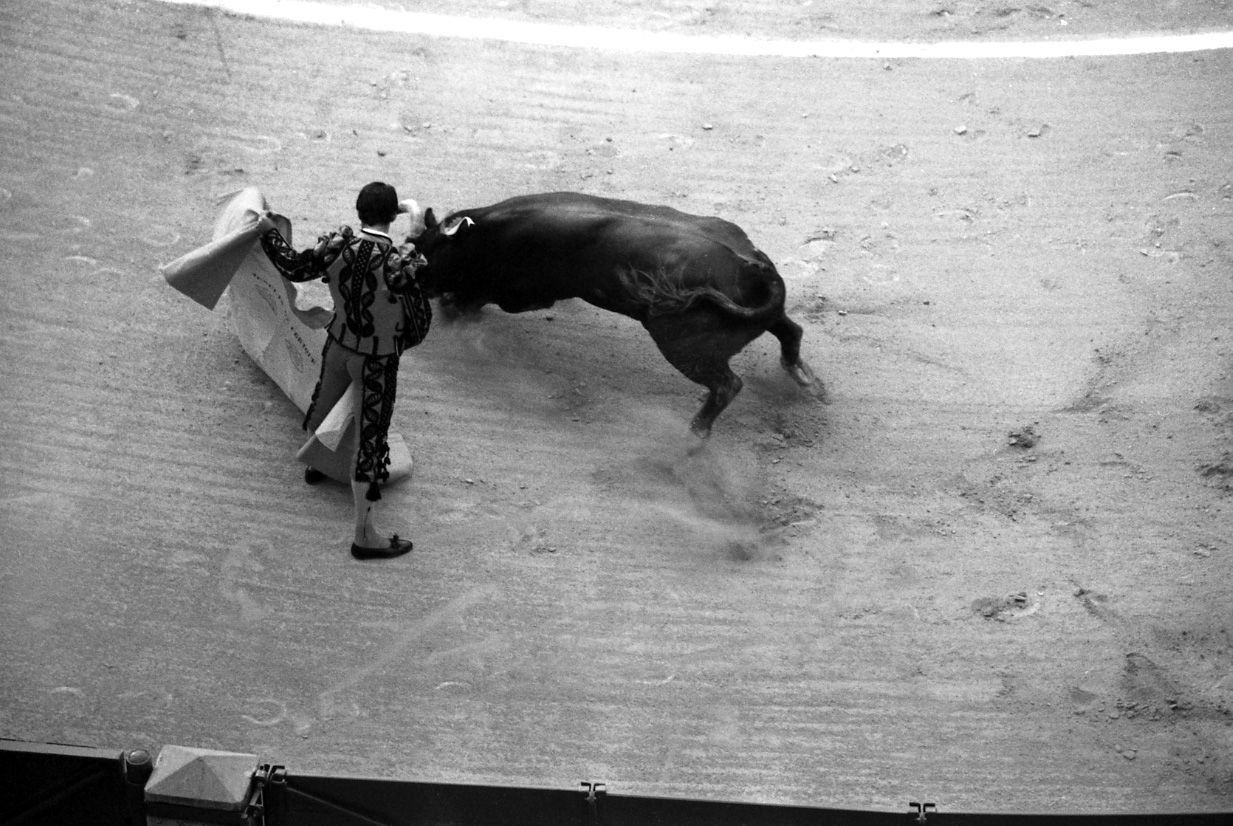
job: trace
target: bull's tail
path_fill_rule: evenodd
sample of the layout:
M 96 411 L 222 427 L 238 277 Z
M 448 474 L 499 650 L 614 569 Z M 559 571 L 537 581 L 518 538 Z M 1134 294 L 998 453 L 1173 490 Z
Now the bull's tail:
M 752 298 L 752 304 L 739 303 L 723 291 L 709 286 L 686 287 L 680 273 L 661 268 L 654 271 L 625 268 L 620 272 L 621 286 L 630 300 L 645 311 L 648 317 L 682 314 L 699 305 L 712 305 L 729 315 L 745 321 L 770 321 L 782 314 L 786 295 L 783 281 L 769 260 L 761 255 L 761 260 L 745 261 L 740 266 L 741 291 Z

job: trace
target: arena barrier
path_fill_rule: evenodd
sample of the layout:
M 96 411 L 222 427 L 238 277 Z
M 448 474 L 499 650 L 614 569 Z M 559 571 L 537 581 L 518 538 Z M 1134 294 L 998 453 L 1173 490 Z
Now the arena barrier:
M 155 760 L 143 749 L 118 750 L 0 740 L 0 823 L 4 826 L 191 826 L 195 824 L 234 824 L 238 826 L 841 826 L 994 826 L 1230 826 L 1233 812 L 1161 814 L 1008 814 L 947 812 L 930 802 L 905 801 L 904 809 L 895 812 L 651 797 L 621 794 L 592 779 L 571 788 L 540 788 L 432 783 L 309 774 L 257 759 L 257 755 L 165 746 Z

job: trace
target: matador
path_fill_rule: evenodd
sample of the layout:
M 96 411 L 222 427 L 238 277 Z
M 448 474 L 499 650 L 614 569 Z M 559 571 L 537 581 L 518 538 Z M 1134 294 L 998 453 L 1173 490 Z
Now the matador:
M 321 236 L 313 247 L 297 252 L 281 235 L 268 213 L 260 218 L 262 248 L 282 277 L 297 283 L 319 278 L 328 284 L 334 309 L 323 351 L 321 373 L 304 420 L 304 428 L 313 433 L 354 381 L 361 390 L 354 417 L 358 444 L 352 462 L 351 483 L 355 507 L 355 530 L 351 553 L 357 559 L 393 558 L 412 550 L 412 542 L 395 534 L 388 537 L 374 529 L 372 508 L 381 497 L 378 485 L 388 478 L 389 451 L 388 433 L 394 407 L 401 353 L 423 341 L 431 324 L 432 311 L 415 274 L 427 262 L 409 242 L 395 246 L 389 229 L 399 213 L 407 211 L 409 202 L 399 202 L 395 187 L 376 181 L 363 187 L 355 203 L 361 227 L 358 233 L 348 226 Z M 311 484 L 321 481 L 325 475 L 309 466 L 304 477 Z

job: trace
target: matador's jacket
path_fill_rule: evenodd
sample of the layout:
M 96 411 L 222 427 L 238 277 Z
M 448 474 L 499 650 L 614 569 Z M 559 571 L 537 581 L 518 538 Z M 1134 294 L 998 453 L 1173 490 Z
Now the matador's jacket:
M 304 421 L 305 429 L 315 430 L 354 379 L 360 381 L 362 400 L 358 416 L 359 442 L 353 479 L 370 483 L 368 499 L 380 499 L 377 484 L 388 477 L 389 450 L 387 436 L 395 398 L 400 353 L 424 340 L 431 322 L 432 309 L 416 277 L 416 271 L 428 262 L 409 243 L 397 248 L 387 234 L 363 227 L 358 234 L 346 225 L 335 232 L 320 236 L 315 247 L 297 252 L 275 228 L 261 236 L 262 248 L 281 275 L 294 283 L 320 278 L 328 284 L 335 308 L 322 357 L 322 372 Z

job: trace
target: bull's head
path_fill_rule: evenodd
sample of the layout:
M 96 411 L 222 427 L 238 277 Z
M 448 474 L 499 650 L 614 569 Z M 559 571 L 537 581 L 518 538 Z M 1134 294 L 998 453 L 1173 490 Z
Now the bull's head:
M 423 216 L 424 229 L 418 236 L 410 237 L 416 248 L 427 260 L 427 266 L 421 269 L 419 274 L 422 285 L 430 297 L 441 297 L 455 291 L 461 278 L 465 278 L 467 250 L 468 245 L 463 242 L 475 222 L 468 216 L 450 215 L 442 222 L 438 221 L 432 209 L 428 207 Z

